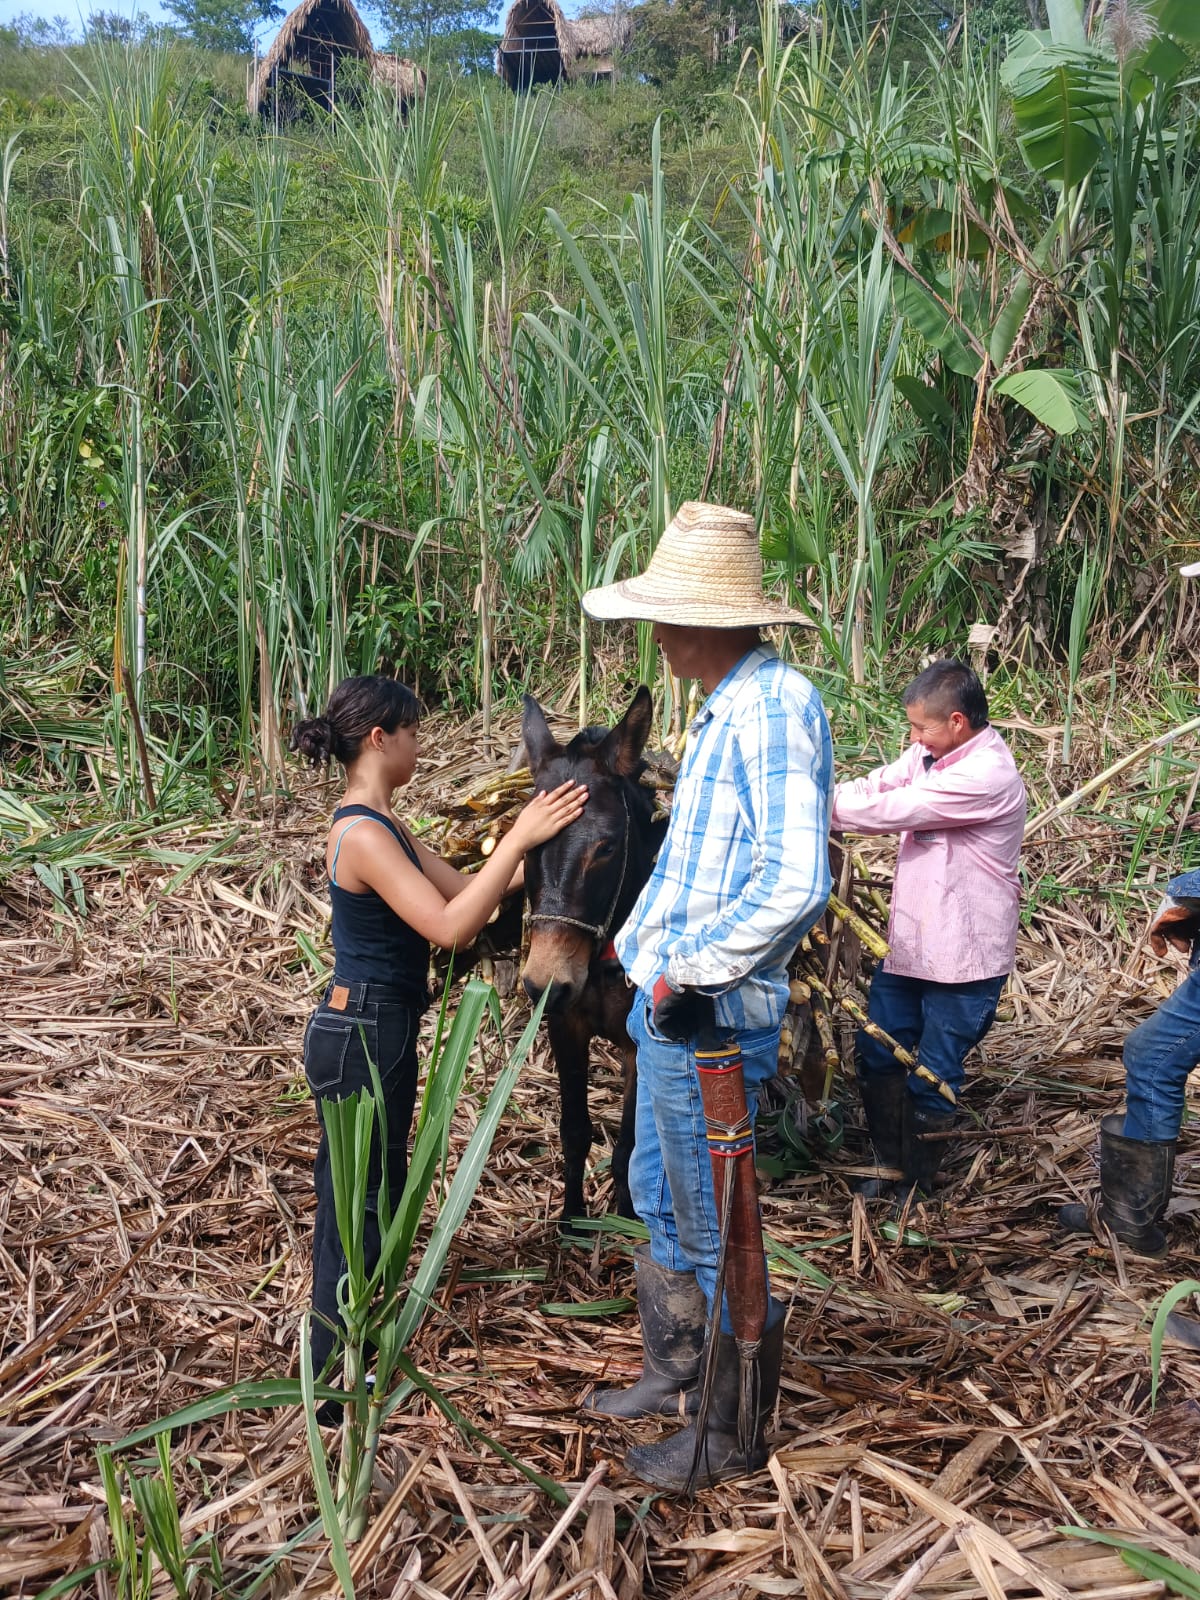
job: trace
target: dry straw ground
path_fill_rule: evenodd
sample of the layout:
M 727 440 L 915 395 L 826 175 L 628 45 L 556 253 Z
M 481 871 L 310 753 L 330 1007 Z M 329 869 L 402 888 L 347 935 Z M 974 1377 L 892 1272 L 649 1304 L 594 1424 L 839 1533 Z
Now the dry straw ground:
M 1118 1102 L 1122 1034 L 1177 977 L 1148 962 L 1098 899 L 1086 911 L 1045 908 L 1024 935 L 1011 1015 L 989 1037 L 969 1098 L 979 1123 L 956 1137 L 942 1203 L 910 1218 L 932 1243 L 898 1243 L 850 1196 L 846 1177 L 865 1154 L 856 1134 L 820 1173 L 783 1179 L 764 1200 L 768 1233 L 829 1277 L 827 1289 L 781 1266 L 775 1289 L 792 1303 L 770 1473 L 702 1494 L 690 1505 L 648 1498 L 619 1465 L 632 1430 L 581 1415 L 576 1402 L 590 1384 L 633 1377 L 639 1365 L 634 1313 L 593 1321 L 546 1313 L 544 1306 L 624 1295 L 631 1283 L 627 1246 L 605 1235 L 591 1248 L 559 1248 L 554 1074 L 543 1048 L 525 1072 L 460 1240 L 451 1275 L 414 1354 L 458 1407 L 521 1458 L 584 1496 L 571 1526 L 508 1465 L 467 1445 L 422 1399 L 393 1418 L 379 1461 L 376 1516 L 353 1561 L 360 1594 L 379 1597 L 541 1596 L 818 1596 L 870 1600 L 1017 1595 L 1125 1600 L 1164 1592 L 1133 1573 L 1116 1552 L 1061 1535 L 1063 1523 L 1124 1530 L 1200 1572 L 1200 1354 L 1167 1340 L 1157 1409 L 1151 1410 L 1148 1314 L 1171 1283 L 1195 1273 L 1200 1174 L 1194 1144 L 1181 1152 L 1170 1259 L 1151 1266 L 1054 1233 L 1053 1203 L 1090 1189 L 1097 1113 Z M 315 980 L 296 935 L 321 936 L 326 911 L 319 855 L 325 798 L 270 818 L 179 830 L 174 842 L 189 860 L 217 846 L 195 871 L 146 866 L 85 875 L 87 919 L 52 909 L 32 878 L 3 887 L 0 961 L 5 973 L 0 1042 L 0 1591 L 30 1595 L 109 1549 L 95 1448 L 236 1379 L 294 1372 L 296 1327 L 308 1286 L 314 1122 L 297 1051 Z M 247 1570 L 316 1515 L 300 1415 L 290 1411 L 245 1411 L 175 1436 L 173 1456 L 187 1534 L 216 1529 L 227 1574 Z M 1068 818 L 1030 850 L 1031 874 L 1104 875 L 1095 838 Z M 263 1593 L 328 1593 L 333 1583 L 320 1539 L 295 1548 Z M 459 794 L 475 756 L 431 765 L 433 794 Z M 602 1064 L 595 1076 L 601 1115 L 615 1123 L 619 1082 Z M 465 1142 L 478 1101 L 463 1105 L 458 1136 Z M 483 1062 L 472 1093 L 484 1090 L 495 1060 Z

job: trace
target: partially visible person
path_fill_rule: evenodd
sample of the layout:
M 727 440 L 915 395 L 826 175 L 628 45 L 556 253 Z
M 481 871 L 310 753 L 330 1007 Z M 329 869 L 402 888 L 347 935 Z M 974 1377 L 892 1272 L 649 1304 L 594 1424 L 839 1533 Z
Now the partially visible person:
M 378 1070 L 387 1127 L 383 1162 L 377 1124 L 370 1157 L 364 1241 L 365 1271 L 373 1272 L 380 1252 L 378 1197 L 383 1170 L 392 1206 L 399 1200 L 407 1174 L 407 1147 L 418 1082 L 417 1039 L 421 1016 L 429 1001 L 427 981 L 431 943 L 447 949 L 466 946 L 484 926 L 508 889 L 522 882 L 525 852 L 552 837 L 582 813 L 587 790 L 570 783 L 538 796 L 525 807 L 478 872 L 463 874 L 415 839 L 391 808 L 394 792 L 410 781 L 416 768 L 421 704 L 411 690 L 391 677 L 350 677 L 336 688 L 323 715 L 301 722 L 292 733 L 291 748 L 316 766 L 336 759 L 346 770 L 345 792 L 333 816 L 325 850 L 332 911 L 333 976 L 304 1034 L 304 1066 L 322 1128 L 315 1168 L 316 1212 L 313 1251 L 313 1316 L 310 1344 L 314 1373 L 319 1377 L 330 1362 L 340 1325 L 338 1286 L 347 1266 L 337 1225 L 323 1106 L 355 1092 L 372 1091 L 371 1062 Z
M 1200 871 L 1191 871 L 1169 881 L 1166 896 L 1152 920 L 1148 938 L 1155 954 L 1164 959 L 1170 946 L 1189 956 L 1189 972 L 1175 992 L 1126 1038 L 1123 1049 L 1126 1083 L 1126 1109 L 1103 1116 L 1100 1123 L 1100 1185 L 1088 1204 L 1071 1203 L 1058 1210 L 1059 1225 L 1072 1232 L 1093 1233 L 1102 1222 L 1134 1255 L 1155 1260 L 1167 1253 L 1169 1240 L 1161 1226 L 1172 1192 L 1177 1143 L 1185 1111 L 1187 1079 L 1200 1062 Z M 1200 577 L 1200 562 L 1181 566 L 1180 575 L 1187 579 Z
M 1166 957 L 1168 945 L 1190 956 L 1190 970 L 1174 993 L 1126 1037 L 1122 1053 L 1126 1074 L 1125 1111 L 1106 1114 L 1100 1120 L 1100 1185 L 1091 1202 L 1064 1205 L 1057 1214 L 1060 1225 L 1071 1232 L 1094 1233 L 1101 1222 L 1136 1256 L 1157 1260 L 1167 1253 L 1169 1240 L 1161 1225 L 1171 1196 L 1178 1138 L 1184 1117 L 1187 1079 L 1200 1062 L 1200 870 L 1174 877 L 1150 927 L 1149 940 L 1156 955 Z
M 1014 964 L 1019 905 L 1018 862 L 1026 814 L 1025 788 L 1004 740 L 989 724 L 986 694 L 974 670 L 951 658 L 926 667 L 902 692 L 912 740 L 900 759 L 835 788 L 832 827 L 847 834 L 900 834 L 888 932 L 889 953 L 873 975 L 868 1016 L 957 1096 L 965 1083 L 965 1058 L 991 1027 L 1004 983 Z M 954 1106 L 933 1083 L 905 1070 L 888 1048 L 860 1030 L 856 1043 L 859 1088 L 878 1165 L 903 1171 L 903 1182 L 875 1177 L 860 1187 L 869 1198 L 901 1198 L 914 1188 L 929 1196 L 947 1145 L 940 1137 L 954 1122 Z

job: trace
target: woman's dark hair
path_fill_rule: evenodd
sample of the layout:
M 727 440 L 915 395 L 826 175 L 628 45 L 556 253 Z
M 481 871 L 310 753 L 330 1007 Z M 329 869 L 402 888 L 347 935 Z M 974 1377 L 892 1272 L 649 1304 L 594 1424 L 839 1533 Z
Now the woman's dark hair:
M 358 757 L 364 738 L 377 726 L 390 733 L 401 727 L 415 727 L 420 721 L 423 706 L 413 691 L 397 680 L 383 675 L 365 675 L 344 679 L 334 691 L 323 715 L 300 722 L 291 733 L 290 748 L 314 765 L 325 764 L 333 757 L 347 767 Z
M 977 675 L 971 667 L 956 659 L 943 659 L 933 663 L 921 672 L 904 690 L 901 698 L 904 707 L 922 704 L 944 719 L 952 712 L 959 711 L 973 730 L 980 730 L 988 725 L 988 705 L 985 691 Z

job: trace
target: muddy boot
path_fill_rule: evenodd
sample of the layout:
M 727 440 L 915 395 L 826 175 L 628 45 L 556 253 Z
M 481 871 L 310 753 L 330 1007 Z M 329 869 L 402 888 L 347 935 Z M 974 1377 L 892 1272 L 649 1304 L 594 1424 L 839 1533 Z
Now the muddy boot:
M 684 1494 L 717 1482 L 759 1471 L 769 1456 L 764 1441 L 765 1425 L 774 1408 L 778 1392 L 783 1349 L 784 1307 L 771 1299 L 768 1312 L 769 1325 L 761 1337 L 753 1390 L 747 1398 L 749 1438 L 739 1438 L 739 1402 L 742 1390 L 742 1368 L 736 1338 L 721 1332 L 715 1346 L 715 1364 L 708 1416 L 699 1443 L 696 1422 L 653 1443 L 630 1448 L 624 1463 L 631 1476 L 674 1493 Z
M 705 1295 L 693 1274 L 668 1270 L 653 1261 L 647 1244 L 637 1247 L 637 1298 L 643 1345 L 643 1373 L 631 1387 L 597 1390 L 584 1401 L 582 1408 L 626 1420 L 655 1415 L 674 1416 L 695 1413 L 697 1384 L 705 1334 L 707 1307 Z
M 1167 1235 L 1157 1224 L 1162 1220 L 1172 1192 L 1176 1145 L 1176 1140 L 1152 1142 L 1133 1140 L 1123 1135 L 1124 1112 L 1105 1115 L 1100 1124 L 1100 1185 L 1095 1214 L 1134 1255 L 1149 1259 L 1161 1258 L 1167 1251 Z M 1063 1206 L 1058 1213 L 1059 1226 L 1073 1232 L 1092 1233 L 1092 1206 L 1076 1203 Z
M 952 1110 L 942 1113 L 927 1113 L 913 1106 L 904 1128 L 904 1145 L 902 1163 L 906 1176 L 903 1192 L 915 1187 L 920 1197 L 929 1197 L 933 1193 L 936 1176 L 943 1162 L 949 1143 L 943 1139 L 924 1139 L 921 1135 L 947 1132 L 954 1125 L 955 1114 Z
M 892 1073 L 859 1073 L 859 1087 L 876 1164 L 882 1167 L 903 1168 L 904 1129 L 912 1112 L 906 1072 L 899 1071 Z M 893 1199 L 906 1191 L 899 1180 L 877 1176 L 857 1181 L 852 1187 L 866 1199 Z

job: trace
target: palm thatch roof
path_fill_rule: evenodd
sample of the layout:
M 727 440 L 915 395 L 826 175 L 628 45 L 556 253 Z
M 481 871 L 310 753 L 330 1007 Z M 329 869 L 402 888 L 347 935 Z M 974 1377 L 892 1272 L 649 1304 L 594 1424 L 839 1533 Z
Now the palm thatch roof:
M 406 104 L 424 94 L 427 81 L 427 72 L 410 60 L 387 52 L 374 52 L 371 64 L 372 79 L 379 86 L 395 93 L 399 103 Z
M 571 75 L 575 52 L 569 24 L 556 0 L 513 0 L 505 19 L 500 46 L 496 54 L 496 71 L 507 86 L 515 90 L 527 89 L 541 83 L 556 83 Z
M 351 0 L 302 0 L 286 18 L 275 41 L 258 66 L 247 97 L 251 112 L 263 111 L 274 95 L 280 94 L 285 79 L 288 91 L 298 90 L 311 99 L 329 105 L 336 93 L 336 64 L 346 56 L 367 62 L 374 82 L 395 90 L 403 105 L 424 90 L 425 74 L 411 62 L 374 49 L 371 35 Z
M 614 14 L 588 16 L 570 20 L 568 26 L 575 53 L 574 76 L 584 76 L 594 70 L 592 63 L 610 61 L 617 52 L 627 48 L 633 35 L 634 23 L 633 13 L 626 9 Z

